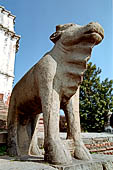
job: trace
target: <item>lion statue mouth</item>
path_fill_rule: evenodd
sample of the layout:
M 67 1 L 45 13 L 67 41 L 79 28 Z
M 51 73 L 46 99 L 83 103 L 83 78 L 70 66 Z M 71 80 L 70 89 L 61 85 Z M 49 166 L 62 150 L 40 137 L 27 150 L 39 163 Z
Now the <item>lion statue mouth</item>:
M 100 31 L 92 30 L 90 30 L 84 33 L 85 34 L 95 34 L 99 36 L 103 39 L 104 38 L 104 34 Z
M 104 38 L 104 34 L 103 31 L 100 29 L 100 30 L 90 30 L 85 32 L 83 36 L 85 41 L 86 40 L 86 42 L 89 41 L 90 43 L 94 43 L 95 45 L 98 45 L 102 40 Z M 84 36 L 85 36 L 85 37 Z

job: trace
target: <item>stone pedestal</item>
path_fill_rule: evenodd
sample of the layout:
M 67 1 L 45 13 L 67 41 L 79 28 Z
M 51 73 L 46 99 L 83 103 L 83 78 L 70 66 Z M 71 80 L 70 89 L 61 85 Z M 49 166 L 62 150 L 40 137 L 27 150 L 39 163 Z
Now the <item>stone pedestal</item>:
M 64 165 L 57 166 L 53 166 L 59 170 L 113 170 L 113 156 L 109 155 L 108 157 L 108 155 L 94 154 L 93 156 L 92 154 L 93 160 L 91 161 L 82 161 L 73 159 L 73 163 L 70 165 L 62 166 Z

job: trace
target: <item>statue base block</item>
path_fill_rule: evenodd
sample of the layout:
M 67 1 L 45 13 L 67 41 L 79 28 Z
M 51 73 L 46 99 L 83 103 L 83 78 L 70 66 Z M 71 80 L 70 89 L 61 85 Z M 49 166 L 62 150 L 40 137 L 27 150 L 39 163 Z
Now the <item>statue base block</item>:
M 70 165 L 58 165 L 53 167 L 56 168 L 59 170 L 113 170 L 113 156 L 111 155 L 96 154 L 92 154 L 92 156 L 93 160 L 89 161 L 84 161 L 73 159 L 73 163 Z

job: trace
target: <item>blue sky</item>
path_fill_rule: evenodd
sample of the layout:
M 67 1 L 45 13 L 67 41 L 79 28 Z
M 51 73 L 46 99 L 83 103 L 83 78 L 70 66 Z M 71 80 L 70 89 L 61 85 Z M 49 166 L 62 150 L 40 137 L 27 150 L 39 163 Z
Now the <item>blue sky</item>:
M 105 32 L 105 37 L 102 43 L 95 47 L 94 48 L 92 54 L 91 60 L 95 64 L 102 69 L 101 78 L 103 80 L 108 77 L 109 79 L 113 79 L 113 48 L 112 50 L 113 44 L 113 27 L 112 23 L 113 17 L 113 12 L 112 14 L 113 7 L 112 0 L 0 0 L 0 5 L 4 6 L 7 10 L 11 11 L 12 14 L 16 15 L 15 30 L 17 34 L 21 35 L 20 46 L 18 53 L 16 54 L 15 67 L 15 79 L 14 84 L 38 61 L 43 55 L 53 47 L 53 43 L 49 40 L 49 36 L 55 31 L 55 27 L 59 24 L 70 23 L 70 22 L 82 25 L 85 25 L 92 21 L 96 21 L 100 23 L 103 27 Z

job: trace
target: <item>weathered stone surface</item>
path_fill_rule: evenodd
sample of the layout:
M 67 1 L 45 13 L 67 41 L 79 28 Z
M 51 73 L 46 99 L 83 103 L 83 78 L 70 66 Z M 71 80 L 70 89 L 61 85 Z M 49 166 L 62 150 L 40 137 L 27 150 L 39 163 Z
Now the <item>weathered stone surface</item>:
M 35 161 L 31 159 L 31 161 L 30 160 L 26 161 L 28 160 L 16 161 L 15 162 L 15 158 L 0 158 L 0 170 L 22 170 L 22 169 L 27 170 L 57 170 L 57 168 L 54 168 L 50 166 L 47 164 L 35 162 L 31 162 L 33 161 Z M 34 160 L 36 161 L 36 159 Z
M 92 154 L 93 160 L 86 161 L 82 161 L 73 159 L 73 163 L 71 165 L 67 165 L 63 166 L 63 165 L 58 166 L 54 166 L 58 168 L 58 170 L 113 170 L 113 156 L 102 155 L 98 155 L 94 154 L 93 156 Z
M 10 157 L 4 156 L 0 157 L 0 170 L 4 170 L 2 169 L 9 170 L 16 170 L 14 169 L 20 170 L 24 168 L 24 169 L 31 170 L 65 170 L 113 170 L 113 156 L 97 155 L 95 154 L 91 157 L 93 157 L 93 160 L 88 161 L 84 161 L 78 160 L 73 159 L 72 163 L 68 165 L 51 165 L 44 162 L 43 158 L 35 157 L 23 156 L 25 157 Z
M 52 50 L 44 55 L 40 61 L 29 70 L 26 74 L 17 84 L 14 88 L 12 94 L 9 107 L 8 120 L 8 149 L 10 154 L 15 155 L 23 155 L 28 153 L 29 147 L 33 132 L 33 122 L 36 116 L 37 115 L 43 112 L 44 118 L 44 146 L 45 152 L 44 159 L 49 162 L 55 164 L 70 164 L 72 160 L 70 152 L 68 151 L 63 143 L 60 138 L 59 131 L 59 112 L 60 108 L 64 110 L 66 117 L 68 126 L 67 135 L 67 139 L 73 139 L 75 147 L 74 153 L 74 157 L 78 159 L 87 160 L 92 159 L 88 151 L 81 140 L 80 133 L 81 132 L 80 128 L 79 105 L 79 86 L 82 80 L 84 71 L 85 71 L 87 66 L 87 62 L 91 55 L 92 48 L 101 42 L 104 36 L 104 31 L 102 27 L 97 23 L 92 22 L 87 25 L 83 26 L 78 25 L 74 24 L 70 24 L 58 25 L 56 28 L 56 32 L 49 37 L 55 44 Z M 36 144 L 35 136 L 33 137 L 32 144 Z M 38 148 L 35 153 L 39 154 Z M 37 137 L 37 132 L 35 132 L 35 133 Z M 37 128 L 38 121 L 36 125 Z

